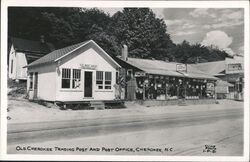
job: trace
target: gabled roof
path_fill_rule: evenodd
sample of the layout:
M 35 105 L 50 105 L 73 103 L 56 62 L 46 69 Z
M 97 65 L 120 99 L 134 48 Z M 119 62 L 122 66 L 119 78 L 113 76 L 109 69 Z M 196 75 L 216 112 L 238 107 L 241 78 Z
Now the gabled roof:
M 35 41 L 19 38 L 11 37 L 10 39 L 10 43 L 12 44 L 14 48 L 17 52 L 21 52 L 25 53 L 27 60 L 28 63 L 30 63 L 38 59 L 54 50 L 54 48 L 53 44 L 47 42 L 43 43 L 42 43 L 39 41 Z
M 150 74 L 166 75 L 180 77 L 196 78 L 205 79 L 210 79 L 215 80 L 218 79 L 201 71 L 197 69 L 191 65 L 187 65 L 187 73 L 181 73 L 176 71 L 176 65 L 181 63 L 173 62 L 168 62 L 160 60 L 141 59 L 135 58 L 128 58 L 128 63 L 132 64 L 132 65 L 137 67 L 137 68 L 141 69 L 147 73 Z
M 47 54 L 53 50 L 54 50 L 54 46 L 50 43 L 47 42 L 43 43 L 39 41 L 35 41 L 19 38 L 12 37 L 11 39 L 11 43 L 13 44 L 15 50 L 18 51 L 24 52 L 37 53 Z
M 88 44 L 88 43 L 92 43 L 104 53 L 106 57 L 107 57 L 112 61 L 119 67 L 121 66 L 111 58 L 105 51 L 92 40 L 87 40 L 89 41 L 86 41 L 76 44 L 63 48 L 56 50 L 44 56 L 28 65 L 27 65 L 28 67 L 40 65 L 44 64 L 51 63 L 55 62 L 65 57 L 73 52 L 78 49 Z
M 217 61 L 202 63 L 193 64 L 191 65 L 202 71 L 208 74 L 215 76 L 221 75 L 225 74 L 226 64 L 225 65 L 225 60 L 221 61 Z

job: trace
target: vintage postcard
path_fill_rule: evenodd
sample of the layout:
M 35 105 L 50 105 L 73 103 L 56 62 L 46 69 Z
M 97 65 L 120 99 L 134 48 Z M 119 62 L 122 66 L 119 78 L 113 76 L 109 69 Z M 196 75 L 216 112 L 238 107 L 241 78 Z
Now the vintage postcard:
M 249 161 L 249 2 L 245 1 L 97 1 L 58 0 L 31 1 L 4 0 L 1 4 L 1 160 L 54 160 L 77 161 L 81 160 L 98 161 Z

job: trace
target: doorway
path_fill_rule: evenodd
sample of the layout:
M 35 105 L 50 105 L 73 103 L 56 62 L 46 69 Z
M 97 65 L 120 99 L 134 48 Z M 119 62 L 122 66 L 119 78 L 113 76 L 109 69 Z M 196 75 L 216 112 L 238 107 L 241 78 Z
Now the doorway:
M 84 77 L 85 75 L 84 80 L 84 97 L 92 97 L 92 86 L 93 88 L 92 83 L 92 72 L 88 71 L 85 71 Z
M 38 98 L 37 97 L 37 91 L 38 87 L 37 89 L 38 85 L 38 74 L 39 73 L 35 72 L 34 83 L 34 99 Z

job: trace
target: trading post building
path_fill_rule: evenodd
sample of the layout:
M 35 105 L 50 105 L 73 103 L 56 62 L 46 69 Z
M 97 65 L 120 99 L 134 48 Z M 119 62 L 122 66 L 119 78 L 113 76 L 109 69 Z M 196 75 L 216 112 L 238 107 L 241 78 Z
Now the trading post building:
M 128 56 L 127 48 L 123 48 L 122 57 L 115 59 L 119 62 L 125 62 L 134 67 L 135 68 L 128 67 L 124 64 L 121 64 L 123 68 L 126 68 L 126 100 L 135 100 L 141 103 L 150 106 L 155 105 L 182 104 L 184 100 L 184 102 L 192 104 L 201 103 L 215 103 L 215 84 L 218 78 L 201 71 L 189 64 L 185 64 L 174 62 L 162 61 L 164 60 L 146 59 L 132 58 Z
M 111 57 L 99 46 L 92 40 L 84 42 L 60 49 L 54 51 L 33 62 L 27 66 L 28 71 L 27 88 L 29 99 L 33 100 L 38 99 L 55 102 L 77 102 L 100 101 L 135 100 L 142 104 L 155 105 L 178 104 L 179 102 L 188 101 L 191 103 L 207 103 L 207 101 L 215 101 L 215 83 L 218 78 L 203 72 L 191 65 L 152 59 L 141 59 L 128 57 L 128 53 L 126 45 L 122 50 L 122 57 Z

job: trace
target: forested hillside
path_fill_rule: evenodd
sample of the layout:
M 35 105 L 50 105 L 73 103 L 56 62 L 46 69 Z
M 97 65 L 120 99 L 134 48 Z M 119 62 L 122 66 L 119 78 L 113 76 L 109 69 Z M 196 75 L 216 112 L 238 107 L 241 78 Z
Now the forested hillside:
M 130 57 L 145 58 L 152 58 L 186 63 L 203 62 L 221 60 L 229 55 L 225 52 L 211 46 L 207 47 L 200 44 L 191 44 L 186 41 L 176 45 L 171 39 L 171 35 L 168 34 L 167 25 L 162 19 L 157 18 L 150 8 L 125 8 L 111 16 L 96 8 L 91 9 L 79 8 L 44 8 L 10 7 L 8 11 L 8 35 L 11 37 L 16 37 L 34 40 L 39 40 L 41 35 L 45 36 L 46 41 L 53 43 L 57 49 L 90 39 L 92 39 L 98 43 L 105 51 L 111 55 L 121 55 L 121 44 L 127 44 Z

